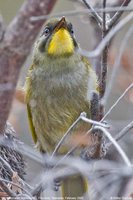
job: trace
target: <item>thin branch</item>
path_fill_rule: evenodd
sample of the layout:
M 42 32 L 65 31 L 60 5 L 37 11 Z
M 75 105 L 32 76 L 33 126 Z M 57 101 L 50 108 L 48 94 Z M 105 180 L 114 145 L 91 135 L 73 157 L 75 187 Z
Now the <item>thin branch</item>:
M 39 152 L 35 151 L 35 149 L 28 146 L 29 145 L 23 144 L 21 147 L 20 145 L 18 149 L 16 145 L 16 147 L 14 147 L 16 151 L 22 154 L 22 151 L 24 156 L 25 154 L 25 156 L 30 158 L 36 162 L 43 166 L 42 160 L 42 156 Z M 3 140 L 2 142 L 0 137 L 0 146 L 2 144 L 3 145 Z M 4 144 L 5 146 L 9 147 L 9 144 L 5 143 Z
M 101 121 L 105 120 L 105 119 L 112 111 L 123 98 L 127 93 L 128 91 L 129 93 L 129 89 L 130 91 L 133 87 L 133 83 L 128 86 L 128 87 L 123 93 L 111 107 L 104 116 L 101 120 Z
M 33 15 L 37 16 L 50 13 L 50 12 L 56 1 L 57 0 L 27 0 L 22 6 L 20 10 L 16 16 L 7 28 L 2 41 L 0 51 L 0 85 L 3 84 L 12 85 L 12 89 L 11 89 L 4 91 L 0 91 L 0 133 L 2 134 L 7 120 L 11 105 L 20 70 L 21 67 L 30 52 L 32 46 L 36 37 L 44 22 L 44 21 L 35 22 L 31 22 L 30 19 Z
M 67 137 L 72 130 L 77 124 L 77 122 L 78 124 L 81 119 L 81 117 L 82 113 L 76 120 L 69 128 L 67 131 L 63 136 L 55 148 L 52 154 L 51 158 L 53 158 L 54 154 L 55 156 L 60 147 Z
M 111 40 L 113 36 L 125 26 L 129 21 L 133 19 L 133 12 L 129 14 L 123 19 L 114 27 L 111 30 L 101 42 L 95 49 L 96 50 L 94 50 L 90 52 L 87 51 L 82 49 L 79 49 L 79 52 L 80 54 L 90 58 L 91 57 L 93 58 L 99 56 L 105 47 L 107 43 Z
M 33 16 L 30 18 L 31 22 L 39 21 L 41 20 L 45 20 L 51 18 L 66 16 L 70 16 L 83 15 L 88 15 L 89 12 L 90 14 L 94 12 L 94 11 L 93 11 L 89 9 L 83 9 L 81 10 L 77 10 L 65 11 L 53 14 L 48 15 L 34 16 Z M 126 12 L 133 11 L 133 7 L 132 6 L 128 7 L 121 7 L 117 6 L 119 7 L 106 7 L 105 9 L 101 8 L 95 8 L 95 10 L 96 12 L 101 13 L 105 12 L 108 13 L 114 13 L 116 11 L 122 11 Z
M 126 126 L 115 136 L 115 140 L 118 141 L 122 138 L 132 129 L 133 129 L 133 121 L 132 121 Z M 113 144 L 110 142 L 108 144 L 107 142 L 107 147 L 109 147 Z
M 86 0 L 82 0 L 88 9 L 92 11 L 92 14 L 93 16 L 96 20 L 100 26 L 102 26 L 102 22 L 103 22 L 102 18 L 100 16 L 96 11 Z
M 130 167 L 132 166 L 127 156 L 120 146 L 119 145 L 111 135 L 105 128 L 97 126 L 95 126 L 94 129 L 97 130 L 101 130 L 105 135 L 113 144 L 121 156 L 126 165 Z
M 61 161 L 60 163 L 60 167 L 62 168 L 50 168 L 52 169 L 48 172 L 50 173 L 42 173 L 46 176 L 45 177 L 41 175 L 41 179 L 42 178 L 44 179 L 40 181 L 45 184 L 45 182 L 47 183 L 49 179 L 50 182 L 59 176 L 64 176 L 63 173 L 69 175 L 72 173 L 74 174 L 75 173 L 80 172 L 84 176 L 91 177 L 93 172 L 97 177 L 97 173 L 96 172 L 103 170 L 105 170 L 107 173 L 107 169 L 112 173 L 116 172 L 121 175 L 125 175 L 125 174 L 129 176 L 129 173 L 132 177 L 133 173 L 132 168 L 130 168 L 126 166 L 121 165 L 120 163 L 107 160 L 90 160 L 90 162 L 88 162 L 78 157 L 68 157 L 64 160 L 61 159 L 64 157 L 60 156 L 56 157 L 55 155 L 51 161 L 51 157 L 46 155 L 44 155 L 44 158 L 46 162 L 46 165 L 50 165 L 54 166 L 57 162 Z M 69 172 L 66 170 L 69 169 Z M 65 167 L 67 166 L 68 168 Z
M 63 161 L 67 158 L 76 150 L 78 145 L 77 144 L 71 148 L 58 162 L 54 165 L 53 169 L 57 168 Z
M 65 134 L 63 136 L 55 148 L 55 149 L 52 154 L 51 159 L 55 154 L 56 156 L 56 154 L 58 151 L 60 147 L 64 141 L 71 132 L 72 130 L 80 121 L 81 120 L 87 123 L 94 125 L 103 126 L 101 127 L 109 128 L 109 126 L 103 123 L 93 120 L 89 119 L 86 117 L 86 113 L 84 112 L 80 114 L 80 115 L 75 121 L 69 128 Z
M 103 16 L 102 21 L 103 19 L 102 28 L 103 33 L 106 32 L 106 12 L 103 12 Z M 106 7 L 106 0 L 103 0 L 103 9 L 107 8 Z
M 94 125 L 103 126 L 101 127 L 109 128 L 109 126 L 104 124 L 102 124 L 96 121 L 88 119 L 85 115 L 81 113 L 80 117 L 73 123 L 78 122 L 77 123 L 80 121 L 77 122 L 77 121 L 79 118 L 83 121 L 87 123 L 91 123 L 90 124 L 92 123 Z M 64 160 L 71 154 L 76 150 L 80 142 L 79 142 L 71 148 L 62 158 L 62 159 L 58 161 L 54 167 L 55 168 L 56 167 Z M 93 127 L 89 129 L 82 137 L 82 139 L 86 137 L 90 132 L 91 134 L 91 132 L 93 129 Z
M 7 193 L 3 191 L 0 191 L 0 198 L 1 196 L 4 200 L 4 197 L 9 197 Z
M 120 64 L 121 59 L 126 45 L 129 43 L 127 42 L 130 36 L 132 36 L 133 30 L 133 29 L 132 25 L 124 37 L 124 39 L 121 44 L 119 53 L 116 59 L 115 58 L 115 62 L 112 68 L 113 68 L 113 73 L 112 71 L 111 77 L 109 82 L 104 96 L 102 100 L 103 105 L 105 106 L 107 102 L 112 88 L 115 81 L 115 78 L 117 74 Z
M 27 194 L 31 196 L 30 193 L 21 186 L 17 184 L 12 181 L 11 181 L 4 179 L 0 178 L 0 181 L 3 182 L 10 184 L 14 186 L 15 186 L 20 189 Z
M 9 163 L 4 159 L 0 156 L 0 160 L 3 164 L 4 168 L 6 168 L 7 169 L 10 174 L 11 172 L 11 177 L 13 175 L 14 171 L 11 167 Z M 32 189 L 31 186 L 22 179 L 19 177 L 21 183 L 27 187 L 27 188 Z M 21 151 L 20 153 L 22 153 Z
M 8 197 L 11 197 L 15 198 L 16 196 L 17 195 L 13 192 L 12 192 L 11 188 L 10 190 L 9 187 L 3 182 L 4 181 L 0 179 L 0 185 L 5 192 L 10 196 Z
M 14 172 L 9 163 L 4 159 L 0 156 L 0 160 L 4 166 L 8 171 L 10 173 L 11 173 L 12 176 Z
M 118 167 L 119 166 L 117 162 L 117 166 L 114 162 L 110 161 L 103 160 L 101 161 L 95 161 L 86 162 L 82 159 L 77 157 L 69 157 L 63 160 L 62 157 L 63 156 L 57 157 L 53 157 L 52 161 L 51 158 L 52 157 L 46 157 L 48 156 L 44 157 L 44 158 L 46 162 L 46 165 L 55 165 L 55 164 L 60 162 L 60 166 L 63 168 L 53 168 L 48 172 L 50 173 L 43 173 L 43 176 L 41 176 L 41 180 L 34 189 L 33 188 L 32 195 L 35 196 L 42 188 L 44 191 L 47 186 L 48 188 L 48 183 L 58 178 L 62 180 L 64 178 L 68 176 L 71 176 L 78 173 L 82 174 L 85 177 L 91 177 L 93 173 L 94 174 L 100 170 L 106 170 L 108 169 L 109 171 L 112 170 L 112 166 L 111 163 L 113 164 L 115 170 L 115 172 Z M 119 173 L 122 171 L 118 170 L 118 174 Z
M 82 121 L 84 121 L 85 122 L 93 125 L 97 125 L 105 128 L 109 128 L 110 127 L 106 124 L 93 120 L 86 118 L 88 117 L 82 116 L 81 117 Z
M 114 15 L 110 20 L 108 24 L 109 28 L 112 28 L 117 22 L 120 18 L 124 11 L 117 11 Z M 120 8 L 128 6 L 128 4 L 132 1 L 130 0 L 124 0 Z
M 116 135 L 115 140 L 118 141 L 124 136 L 132 129 L 133 129 L 133 121 L 131 122 L 125 127 Z
M 100 82 L 100 97 L 101 99 L 104 95 L 106 87 L 107 71 L 107 66 L 108 50 L 108 45 L 110 44 L 106 43 L 106 45 L 103 50 L 101 60 L 102 64 L 101 62 L 102 68 L 102 72 Z M 102 32 L 102 39 L 103 41 L 106 36 L 108 31 L 106 27 L 107 22 L 106 19 L 106 12 L 103 12 L 103 17 Z M 106 0 L 103 0 L 103 9 L 107 8 L 106 7 Z

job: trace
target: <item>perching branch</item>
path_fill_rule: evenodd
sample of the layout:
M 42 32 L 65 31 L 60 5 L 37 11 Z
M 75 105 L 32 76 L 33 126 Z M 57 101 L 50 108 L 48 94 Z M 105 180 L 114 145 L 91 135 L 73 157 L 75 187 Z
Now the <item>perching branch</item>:
M 104 96 L 105 92 L 106 85 L 107 71 L 107 63 L 108 53 L 109 41 L 107 41 L 102 53 L 102 71 L 100 81 L 100 97 L 102 98 Z M 106 18 L 107 18 L 106 15 L 106 11 L 102 13 L 103 15 L 102 19 L 101 20 L 102 37 L 104 40 L 104 38 L 108 32 L 117 21 L 122 14 L 124 12 L 120 11 L 117 11 L 113 18 L 111 20 L 110 18 L 110 23 L 108 22 Z M 83 0 L 83 1 L 87 7 L 88 8 L 91 10 L 93 10 L 86 0 Z M 130 1 L 124 1 L 122 5 L 121 6 L 121 7 L 126 6 L 127 6 Z M 96 19 L 99 20 L 99 16 L 97 12 L 96 11 L 92 14 L 94 14 Z M 106 8 L 106 0 L 103 0 L 103 10 L 107 9 Z
M 95 126 L 94 129 L 97 130 L 101 130 L 105 135 L 113 144 L 121 156 L 123 160 L 127 166 L 131 167 L 131 164 L 127 156 L 120 146 L 119 145 L 111 135 L 105 128 L 97 126 Z
M 107 67 L 108 51 L 109 43 L 107 42 L 103 50 L 101 58 L 102 71 L 100 81 L 100 97 L 101 99 L 104 95 L 106 87 L 107 71 Z M 104 40 L 105 37 L 108 32 L 107 26 L 106 13 L 106 12 L 103 13 L 103 17 L 102 32 L 102 39 Z M 107 8 L 106 7 L 106 0 L 103 0 L 103 9 Z
M 30 18 L 33 16 L 37 16 L 47 14 L 50 12 L 54 5 L 56 1 L 57 0 L 37 0 L 39 1 L 33 0 L 27 0 L 23 5 L 17 15 L 9 25 L 5 33 L 2 41 L 0 45 L 1 46 L 0 51 L 0 85 L 5 86 L 5 90 L 1 90 L 0 93 L 0 133 L 2 134 L 10 109 L 15 89 L 21 67 L 28 55 L 35 39 L 44 22 L 44 21 L 35 22 L 31 22 Z
M 81 120 L 85 122 L 93 125 L 97 125 L 103 127 L 108 128 L 108 125 L 107 125 L 103 123 L 98 122 L 87 118 L 86 115 L 86 113 L 84 112 L 80 114 L 80 115 L 75 121 L 69 128 L 65 134 L 63 136 L 55 148 L 55 150 L 53 152 L 51 157 L 53 157 L 58 151 L 60 147 L 63 143 L 69 134 L 71 134 L 72 129 L 76 127 L 76 126 Z

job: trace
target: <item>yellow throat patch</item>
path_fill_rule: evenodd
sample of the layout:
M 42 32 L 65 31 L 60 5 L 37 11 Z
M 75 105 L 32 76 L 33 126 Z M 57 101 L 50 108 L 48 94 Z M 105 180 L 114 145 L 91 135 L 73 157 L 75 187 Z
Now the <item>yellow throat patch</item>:
M 70 34 L 66 29 L 62 28 L 60 29 L 56 32 L 54 33 L 52 38 L 48 47 L 48 54 L 55 56 L 63 55 L 65 54 L 69 54 L 73 53 L 74 49 L 74 46 L 72 38 Z

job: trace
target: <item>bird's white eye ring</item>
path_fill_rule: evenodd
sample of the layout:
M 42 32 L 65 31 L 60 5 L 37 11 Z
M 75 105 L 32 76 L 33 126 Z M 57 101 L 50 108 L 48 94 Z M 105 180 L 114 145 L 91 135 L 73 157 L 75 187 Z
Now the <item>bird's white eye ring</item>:
M 44 30 L 44 32 L 43 32 L 46 37 L 50 32 L 50 30 L 47 26 Z

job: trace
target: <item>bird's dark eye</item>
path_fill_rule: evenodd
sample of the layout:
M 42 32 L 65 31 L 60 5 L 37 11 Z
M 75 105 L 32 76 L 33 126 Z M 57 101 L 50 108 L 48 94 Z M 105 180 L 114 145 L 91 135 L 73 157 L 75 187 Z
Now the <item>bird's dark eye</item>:
M 50 28 L 46 27 L 43 32 L 43 33 L 45 36 L 49 35 L 50 31 Z
M 72 27 L 71 29 L 71 33 L 74 34 L 74 31 Z
M 71 34 L 75 34 L 74 33 L 73 27 L 71 23 L 69 23 L 68 26 L 68 28 Z

